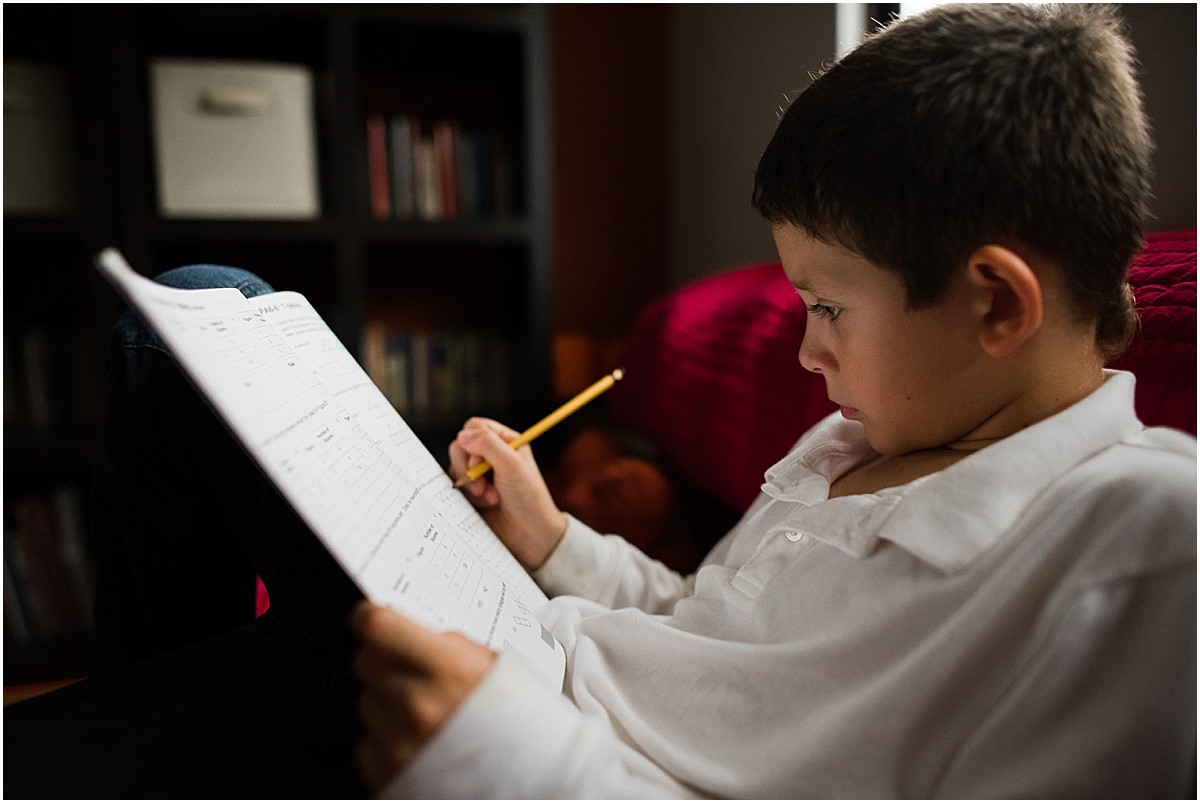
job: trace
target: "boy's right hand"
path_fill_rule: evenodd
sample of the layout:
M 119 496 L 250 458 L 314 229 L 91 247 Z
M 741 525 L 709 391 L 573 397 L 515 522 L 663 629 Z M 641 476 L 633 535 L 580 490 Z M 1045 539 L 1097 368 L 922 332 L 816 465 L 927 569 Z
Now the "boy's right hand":
M 486 459 L 493 466 L 493 472 L 463 486 L 462 490 L 488 524 L 525 568 L 532 571 L 541 566 L 559 543 L 567 527 L 566 515 L 555 504 L 528 445 L 514 451 L 508 444 L 520 434 L 492 419 L 470 418 L 450 446 L 450 475 L 456 479 L 465 475 L 470 467 Z

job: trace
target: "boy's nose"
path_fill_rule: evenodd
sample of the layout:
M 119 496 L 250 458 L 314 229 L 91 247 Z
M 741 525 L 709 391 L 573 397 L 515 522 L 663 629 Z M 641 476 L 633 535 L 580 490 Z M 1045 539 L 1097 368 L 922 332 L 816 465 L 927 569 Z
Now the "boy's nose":
M 802 341 L 798 355 L 801 366 L 808 371 L 820 374 L 832 369 L 835 364 L 831 353 L 819 343 L 817 338 L 813 337 L 807 330 Z

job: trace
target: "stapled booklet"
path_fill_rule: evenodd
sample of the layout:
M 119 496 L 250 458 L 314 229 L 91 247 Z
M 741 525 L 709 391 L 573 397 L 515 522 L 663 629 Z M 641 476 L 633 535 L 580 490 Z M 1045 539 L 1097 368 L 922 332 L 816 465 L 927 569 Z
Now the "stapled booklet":
M 97 268 L 150 328 L 164 341 L 176 362 L 268 478 L 369 600 L 393 608 L 432 629 L 457 631 L 495 650 L 512 650 L 557 689 L 565 672 L 565 650 L 531 612 L 547 598 L 460 492 L 441 466 L 303 295 L 286 290 L 247 299 L 236 288 L 180 289 L 160 285 L 134 271 L 116 249 L 107 249 L 96 257 Z

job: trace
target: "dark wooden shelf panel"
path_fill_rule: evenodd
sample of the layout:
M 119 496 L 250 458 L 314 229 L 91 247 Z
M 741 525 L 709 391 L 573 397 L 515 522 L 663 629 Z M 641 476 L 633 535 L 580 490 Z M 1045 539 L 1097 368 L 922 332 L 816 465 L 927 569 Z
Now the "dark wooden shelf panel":
M 90 638 L 86 633 L 71 637 L 63 637 L 50 642 L 31 645 L 21 645 L 5 643 L 4 656 L 4 686 L 19 684 L 84 678 L 94 671 L 94 651 Z
M 6 426 L 4 433 L 4 468 L 6 479 L 18 474 L 69 474 L 90 472 L 94 461 L 98 436 L 94 429 L 66 432 L 62 431 L 36 432 L 15 430 Z
M 217 219 L 149 219 L 145 225 L 155 239 L 164 242 L 189 242 L 201 240 L 234 242 L 292 243 L 297 242 L 330 243 L 344 237 L 368 243 L 411 242 L 449 243 L 477 243 L 481 242 L 516 243 L 527 241 L 532 234 L 528 219 L 516 218 L 433 221 L 410 221 L 355 219 L 351 221 L 323 218 L 311 220 Z M 53 221 L 46 221 L 46 232 L 53 232 Z
M 439 221 L 368 221 L 361 226 L 361 233 L 364 240 L 370 243 L 417 242 L 442 243 L 525 243 L 531 235 L 529 221 L 521 218 Z
M 296 220 L 238 219 L 176 219 L 152 218 L 147 221 L 146 226 L 155 240 L 167 243 L 205 240 L 223 242 L 260 242 L 266 244 L 304 242 L 316 243 L 333 241 L 342 227 L 330 219 Z

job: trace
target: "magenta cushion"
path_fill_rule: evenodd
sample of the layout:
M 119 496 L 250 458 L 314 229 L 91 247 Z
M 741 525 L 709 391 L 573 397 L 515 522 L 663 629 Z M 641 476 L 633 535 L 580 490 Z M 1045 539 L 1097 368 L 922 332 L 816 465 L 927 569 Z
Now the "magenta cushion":
M 739 511 L 746 508 L 759 490 L 764 469 L 776 462 L 809 426 L 833 410 L 821 378 L 800 368 L 797 355 L 804 331 L 804 308 L 777 264 L 761 264 L 705 279 L 662 297 L 644 310 L 627 342 L 624 361 L 628 377 L 611 391 L 608 406 L 616 420 L 658 443 L 684 473 L 702 489 Z M 1152 234 L 1129 274 L 1143 320 L 1141 333 L 1128 351 L 1112 364 L 1138 375 L 1136 407 L 1145 423 L 1179 428 L 1196 434 L 1195 229 Z
M 703 280 L 657 300 L 644 311 L 629 338 L 623 363 L 628 375 L 611 393 L 610 408 L 616 419 L 657 442 L 692 481 L 738 511 L 748 506 L 759 489 L 764 469 L 779 459 L 807 428 L 835 408 L 827 399 L 823 379 L 800 368 L 797 354 L 804 332 L 804 308 L 777 263 L 745 268 Z
M 1111 366 L 1133 372 L 1137 377 L 1135 404 L 1139 416 L 1146 424 L 1174 427 L 1195 436 L 1197 408 L 1196 379 L 1196 235 L 1195 228 L 1151 234 L 1147 238 L 1146 246 L 1134 261 L 1130 271 L 1130 282 L 1136 296 L 1141 324 L 1139 335 L 1124 354 L 1112 361 Z

